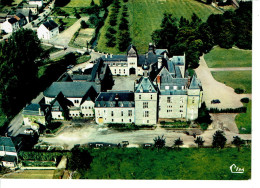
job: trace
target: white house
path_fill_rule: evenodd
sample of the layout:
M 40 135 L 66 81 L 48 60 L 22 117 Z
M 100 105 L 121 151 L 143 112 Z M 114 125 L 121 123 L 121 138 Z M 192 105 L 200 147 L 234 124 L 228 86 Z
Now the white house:
M 19 28 L 19 24 L 18 20 L 14 18 L 11 18 L 9 19 L 2 24 L 2 30 L 3 30 L 7 33 L 11 33 L 17 31 Z
M 29 0 L 29 5 L 37 5 L 38 7 L 42 7 L 43 5 L 43 0 Z
M 37 30 L 37 34 L 39 39 L 48 40 L 55 36 L 59 34 L 59 28 L 57 24 L 52 20 L 48 20 L 50 21 L 47 21 L 40 25 L 40 26 Z

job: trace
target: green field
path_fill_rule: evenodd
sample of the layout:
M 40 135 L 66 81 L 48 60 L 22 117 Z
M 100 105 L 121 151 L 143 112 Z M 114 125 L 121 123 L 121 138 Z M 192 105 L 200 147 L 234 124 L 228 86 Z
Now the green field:
M 91 0 L 71 0 L 70 3 L 69 3 L 64 7 L 85 7 L 90 6 Z M 99 5 L 99 0 L 94 0 L 95 4 Z
M 208 67 L 212 68 L 225 67 L 251 67 L 252 65 L 252 52 L 251 50 L 247 50 L 229 49 L 225 49 L 218 47 L 216 47 L 209 52 L 211 53 L 205 54 L 204 58 L 207 63 Z
M 252 71 L 212 71 L 211 73 L 216 80 L 225 84 L 235 89 L 236 88 L 240 88 L 245 90 L 245 93 L 252 93 Z
M 5 177 L 3 178 L 14 179 L 51 179 L 53 178 L 54 170 L 24 170 L 23 172 L 15 173 L 12 174 Z
M 179 18 L 182 16 L 190 20 L 191 14 L 195 13 L 204 21 L 206 21 L 209 15 L 213 13 L 221 13 L 221 12 L 210 6 L 199 2 L 194 0 L 169 0 L 165 1 L 155 0 L 129 0 L 127 4 L 128 7 L 130 32 L 131 33 L 132 43 L 136 46 L 139 53 L 143 53 L 147 52 L 149 42 L 151 42 L 151 35 L 154 30 L 159 29 L 163 16 L 164 12 L 171 13 L 176 17 Z M 97 49 L 100 51 L 111 52 L 109 53 L 117 54 L 118 50 L 114 48 L 106 49 L 105 44 L 106 40 L 104 38 L 105 32 L 109 25 L 107 19 L 104 26 L 101 30 L 101 34 L 98 43 Z
M 145 149 L 135 148 L 120 149 L 106 148 L 108 149 L 90 150 L 91 155 L 94 156 L 90 169 L 84 173 L 82 178 L 97 179 L 156 179 L 189 180 L 245 180 L 251 178 L 251 153 L 250 148 L 242 148 L 239 153 L 236 148 L 226 148 L 222 150 L 219 150 L 211 148 L 202 148 L 198 150 L 197 148 L 189 148 L 191 149 L 184 148 L 179 151 L 165 148 L 160 150 Z M 245 169 L 245 172 L 241 174 L 232 174 L 229 167 L 234 164 Z
M 236 116 L 235 121 L 239 130 L 239 133 L 242 134 L 251 134 L 251 124 L 252 110 L 251 112 L 252 108 L 252 101 L 250 101 L 250 102 L 246 104 L 246 103 L 243 105 L 247 107 L 247 112 L 245 113 L 241 113 Z M 242 127 L 246 129 L 247 130 L 242 130 Z

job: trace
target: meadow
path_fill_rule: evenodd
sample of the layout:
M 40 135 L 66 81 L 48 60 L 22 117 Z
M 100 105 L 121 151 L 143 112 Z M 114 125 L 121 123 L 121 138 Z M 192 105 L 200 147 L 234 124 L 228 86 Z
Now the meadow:
M 209 68 L 234 67 L 251 67 L 252 65 L 252 50 L 241 50 L 232 48 L 230 49 L 225 49 L 218 47 L 216 47 L 209 52 L 209 53 L 204 55 L 205 61 L 206 61 Z
M 148 45 L 151 41 L 151 35 L 154 30 L 159 29 L 164 13 L 170 13 L 178 19 L 182 16 L 190 20 L 191 14 L 195 13 L 204 21 L 206 21 L 209 15 L 213 13 L 215 14 L 222 13 L 214 8 L 210 6 L 197 1 L 191 0 L 169 0 L 165 1 L 161 0 L 129 0 L 126 4 L 128 7 L 129 18 L 130 34 L 132 39 L 132 43 L 136 46 L 139 53 L 145 53 L 148 49 Z M 113 48 L 109 48 L 109 49 L 105 47 L 105 41 L 104 36 L 109 23 L 106 21 L 104 26 L 101 31 L 100 36 L 98 43 L 97 49 L 100 51 L 104 51 L 109 52 L 115 54 L 119 53 L 117 49 Z
M 18 173 L 14 173 L 3 178 L 14 179 L 53 179 L 54 171 L 55 170 L 25 170 L 23 171 Z
M 238 88 L 240 88 L 244 90 L 245 92 L 243 93 L 252 93 L 252 71 L 212 71 L 211 73 L 216 80 L 229 86 L 235 89 Z
M 247 107 L 247 112 L 245 113 L 241 113 L 236 116 L 235 121 L 237 126 L 239 130 L 239 133 L 242 134 L 251 134 L 251 128 L 252 122 L 251 124 L 252 112 L 252 101 L 249 101 L 249 103 L 246 103 L 243 105 Z M 243 128 L 247 129 L 245 130 L 241 129 Z
M 183 148 L 179 150 L 164 148 L 158 151 L 155 149 L 127 148 L 123 149 L 111 148 L 106 148 L 108 149 L 90 150 L 90 153 L 94 158 L 91 164 L 90 169 L 83 173 L 83 175 L 79 178 L 96 179 L 160 179 L 183 180 L 246 180 L 251 178 L 251 148 L 242 148 L 240 152 L 238 152 L 237 148 L 227 148 L 220 150 L 213 148 Z M 232 174 L 229 167 L 234 164 L 245 169 L 245 172 L 241 174 Z

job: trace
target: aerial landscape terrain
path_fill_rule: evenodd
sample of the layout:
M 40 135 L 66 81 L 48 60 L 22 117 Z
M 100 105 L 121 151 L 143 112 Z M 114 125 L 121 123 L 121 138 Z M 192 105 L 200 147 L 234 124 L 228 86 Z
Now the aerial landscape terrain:
M 251 157 L 252 125 L 252 1 L 229 0 L 70 0 L 0 0 L 0 179 L 122 179 L 155 180 L 250 180 L 252 175 Z

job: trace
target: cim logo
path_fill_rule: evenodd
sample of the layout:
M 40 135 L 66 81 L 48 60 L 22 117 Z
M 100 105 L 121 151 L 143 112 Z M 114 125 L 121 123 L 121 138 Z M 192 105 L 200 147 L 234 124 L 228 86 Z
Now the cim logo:
M 240 168 L 234 164 L 233 163 L 230 167 L 231 174 L 232 173 L 244 173 L 244 168 Z

